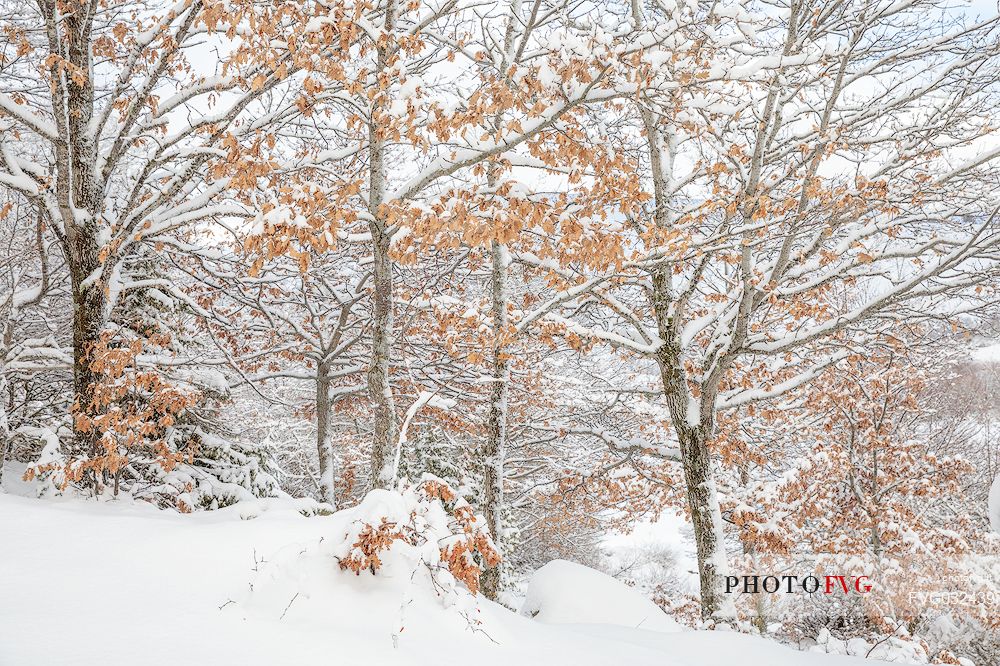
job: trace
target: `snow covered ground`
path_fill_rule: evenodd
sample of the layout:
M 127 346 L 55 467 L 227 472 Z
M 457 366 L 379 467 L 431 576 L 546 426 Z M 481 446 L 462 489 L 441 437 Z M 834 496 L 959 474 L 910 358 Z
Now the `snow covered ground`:
M 460 613 L 461 603 L 448 608 L 420 578 L 344 574 L 319 546 L 343 525 L 342 515 L 303 517 L 293 502 L 261 503 L 184 516 L 137 505 L 32 499 L 0 493 L 0 666 L 98 666 L 175 664 L 251 666 L 305 664 L 439 664 L 453 662 L 526 666 L 535 664 L 697 666 L 847 666 L 874 663 L 860 659 L 798 652 L 765 640 L 731 633 L 681 631 L 665 617 L 647 624 L 662 631 L 607 624 L 558 624 L 602 619 L 592 609 L 573 614 L 583 589 L 608 598 L 615 619 L 647 614 L 640 599 L 634 607 L 624 592 L 609 589 L 599 574 L 570 565 L 552 567 L 560 573 L 535 590 L 532 604 L 550 604 L 546 623 L 520 615 L 481 599 L 471 603 L 473 618 Z

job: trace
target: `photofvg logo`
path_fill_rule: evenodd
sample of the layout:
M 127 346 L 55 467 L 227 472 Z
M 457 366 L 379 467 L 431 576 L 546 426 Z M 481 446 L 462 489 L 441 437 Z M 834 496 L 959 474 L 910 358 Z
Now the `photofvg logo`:
M 1000 557 L 989 553 L 968 553 L 961 557 L 925 556 L 886 557 L 878 558 L 863 554 L 829 554 L 817 555 L 805 553 L 783 554 L 755 553 L 731 559 L 729 573 L 718 578 L 719 587 L 734 599 L 744 595 L 767 595 L 771 602 L 806 600 L 820 605 L 828 602 L 835 605 L 852 600 L 868 603 L 877 600 L 879 604 L 891 607 L 899 618 L 917 618 L 932 608 L 964 607 L 991 610 L 1000 607 Z M 788 609 L 800 609 L 793 603 Z M 760 572 L 744 576 L 745 572 Z M 789 576 L 785 572 L 799 572 Z
M 766 593 L 771 594 L 779 593 L 790 594 L 798 593 L 834 595 L 863 594 L 870 592 L 872 588 L 868 576 L 838 575 L 817 576 L 811 574 L 803 577 L 788 575 L 764 575 L 726 576 L 725 593 L 752 594 Z

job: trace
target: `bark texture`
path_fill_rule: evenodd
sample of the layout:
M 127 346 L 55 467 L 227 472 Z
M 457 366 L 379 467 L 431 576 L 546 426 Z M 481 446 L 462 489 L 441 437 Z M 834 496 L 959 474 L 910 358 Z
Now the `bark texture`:
M 317 368 L 316 385 L 317 439 L 317 448 L 319 467 L 319 484 L 321 501 L 326 502 L 336 507 L 336 500 L 335 481 L 336 467 L 330 429 L 330 412 L 331 408 L 330 391 L 330 369 L 327 362 L 321 362 Z
M 484 471 L 482 498 L 482 508 L 496 547 L 502 551 L 502 513 L 505 503 L 503 488 L 507 441 L 508 408 L 510 384 L 510 367 L 506 343 L 508 323 L 507 306 L 507 254 L 505 246 L 495 241 L 492 245 L 492 305 L 491 310 L 494 332 L 492 371 L 487 427 L 487 437 L 483 451 Z M 500 567 L 493 567 L 485 571 L 481 578 L 481 589 L 486 597 L 496 601 L 500 582 Z

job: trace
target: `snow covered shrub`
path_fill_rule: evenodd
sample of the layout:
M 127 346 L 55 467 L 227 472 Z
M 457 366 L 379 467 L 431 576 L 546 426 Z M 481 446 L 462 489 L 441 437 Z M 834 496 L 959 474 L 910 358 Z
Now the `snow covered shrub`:
M 989 654 L 997 650 L 1000 611 L 1000 577 L 993 569 L 999 561 L 996 557 L 975 555 L 940 557 L 871 557 L 826 555 L 813 561 L 814 574 L 822 583 L 816 594 L 741 595 L 740 606 L 758 602 L 757 612 L 766 618 L 767 630 L 780 639 L 805 649 L 905 663 L 940 663 L 985 666 L 997 663 Z M 867 576 L 865 593 L 824 593 L 823 575 L 834 571 L 852 581 L 855 576 Z M 768 570 L 789 570 L 793 561 L 802 566 L 803 558 L 778 562 L 761 557 L 757 560 Z M 993 568 L 979 560 L 993 560 Z
M 972 663 L 978 666 L 990 666 L 1000 663 L 1000 631 L 995 627 L 991 628 L 975 620 L 964 619 L 948 610 L 937 614 L 928 613 L 918 626 L 914 634 L 922 637 L 932 657 L 932 663 Z M 964 657 L 967 661 L 961 662 Z
M 267 497 L 276 497 L 281 493 L 271 465 L 270 453 L 265 446 L 237 440 L 230 440 L 211 434 L 199 429 L 196 434 L 198 443 L 191 463 L 181 463 L 171 470 L 159 475 L 160 482 L 142 491 L 143 496 L 160 498 L 160 503 L 170 504 L 185 512 L 194 509 L 216 509 L 229 506 L 239 501 Z
M 461 442 L 452 440 L 441 425 L 434 423 L 418 423 L 413 428 L 416 432 L 408 438 L 406 445 L 401 453 L 399 475 L 404 478 L 421 478 L 425 475 L 431 475 L 440 479 L 450 485 L 461 496 L 471 502 L 478 494 L 478 490 L 481 485 L 482 463 L 472 454 L 473 450 L 472 446 L 463 446 Z
M 79 450 L 73 433 L 64 433 L 72 445 L 51 436 L 35 464 L 28 468 L 25 479 L 40 478 L 43 492 L 53 487 L 60 492 L 78 491 L 88 495 L 124 495 L 183 512 L 224 507 L 243 499 L 278 496 L 279 489 L 271 463 L 271 454 L 264 446 L 242 441 L 220 424 L 220 413 L 229 400 L 225 378 L 217 373 L 165 373 L 149 360 L 159 354 L 169 354 L 173 339 L 166 334 L 154 333 L 125 345 L 108 334 L 92 352 L 91 368 L 96 377 L 93 404 L 77 408 L 74 414 L 74 432 L 89 434 L 93 443 L 89 450 Z
M 235 400 L 234 408 L 235 416 L 245 424 L 241 433 L 242 438 L 257 442 L 269 451 L 279 484 L 283 491 L 294 497 L 318 497 L 318 471 L 315 427 L 308 419 L 296 414 L 287 406 L 275 405 L 267 409 L 254 408 L 241 396 Z
M 446 590 L 454 589 L 454 581 L 461 581 L 470 592 L 477 593 L 483 568 L 497 566 L 500 559 L 483 519 L 475 514 L 471 506 L 447 483 L 431 475 L 424 475 L 420 482 L 413 484 L 401 482 L 398 492 L 372 490 L 357 508 L 361 516 L 352 523 L 334 551 L 340 567 L 360 575 L 363 570 L 375 575 L 383 568 L 388 553 L 404 554 L 418 565 L 425 565 L 438 585 Z
M 846 639 L 838 639 L 827 629 L 821 629 L 814 643 L 808 650 L 814 652 L 870 658 L 893 663 L 906 663 L 915 664 L 938 663 L 959 664 L 958 660 L 929 662 L 926 646 L 922 641 L 909 635 L 901 626 L 898 631 L 867 639 L 857 637 Z
M 804 649 L 905 663 L 959 663 L 960 658 L 970 659 L 962 664 L 991 665 L 996 662 L 982 659 L 973 648 L 974 644 L 996 642 L 1000 604 L 1000 574 L 994 570 L 1000 558 L 975 554 L 936 556 L 892 556 L 826 555 L 814 558 L 797 554 L 784 558 L 755 554 L 756 565 L 765 571 L 798 571 L 798 576 L 815 575 L 820 585 L 816 593 L 770 594 L 740 594 L 737 606 L 758 629 Z M 825 575 L 844 576 L 850 591 L 843 591 L 835 579 L 830 591 Z M 864 593 L 858 592 L 852 582 L 864 575 Z M 950 625 L 962 627 L 961 631 L 948 629 Z M 966 638 L 971 635 L 980 637 L 973 641 Z M 745 563 L 738 568 L 747 571 Z
M 733 567 L 738 572 L 794 571 L 798 574 L 867 576 L 872 589 L 862 595 L 742 595 L 736 599 L 740 612 L 760 630 L 772 629 L 782 640 L 803 645 L 822 644 L 827 651 L 854 654 L 889 655 L 923 662 L 973 656 L 956 643 L 957 651 L 922 634 L 924 625 L 945 612 L 959 621 L 995 627 L 1000 611 L 999 574 L 992 572 L 998 545 L 986 532 L 980 511 L 968 493 L 968 481 L 977 470 L 954 446 L 953 437 L 962 438 L 949 419 L 942 427 L 937 409 L 939 401 L 930 388 L 931 372 L 889 340 L 883 350 L 850 358 L 826 376 L 819 389 L 803 395 L 801 412 L 764 413 L 750 411 L 722 422 L 719 446 L 734 488 L 723 501 L 723 513 L 737 529 L 745 557 Z
M 73 415 L 75 432 L 90 441 L 89 450 L 80 450 L 78 437 L 67 456 L 53 456 L 29 469 L 26 475 L 27 480 L 38 474 L 46 475 L 62 491 L 72 484 L 83 484 L 100 493 L 104 486 L 113 485 L 114 495 L 118 494 L 123 473 L 140 478 L 137 468 L 152 464 L 169 473 L 179 462 L 192 460 L 189 440 L 179 441 L 174 425 L 181 414 L 199 399 L 196 391 L 172 382 L 142 360 L 141 356 L 159 353 L 169 347 L 169 336 L 157 333 L 124 344 L 111 333 L 104 333 L 96 346 L 89 351 L 89 368 L 94 377 L 91 403 L 74 405 Z
M 611 526 L 604 518 L 606 513 L 592 496 L 600 492 L 574 478 L 559 479 L 554 490 L 531 493 L 531 498 L 534 502 L 538 517 L 527 525 L 524 533 L 525 547 L 519 555 L 518 569 L 532 571 L 555 559 L 563 559 L 579 563 L 599 570 L 603 562 L 601 544 L 605 529 Z

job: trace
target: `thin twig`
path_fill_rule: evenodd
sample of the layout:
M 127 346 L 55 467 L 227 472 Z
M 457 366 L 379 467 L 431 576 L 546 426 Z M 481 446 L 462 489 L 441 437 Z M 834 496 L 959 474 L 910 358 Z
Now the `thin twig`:
M 288 604 L 279 618 L 279 620 L 283 619 L 285 615 L 299 595 L 298 591 L 292 598 Z

